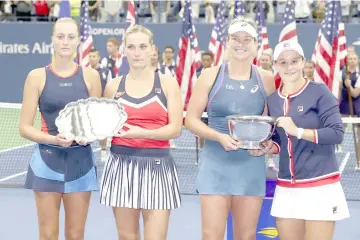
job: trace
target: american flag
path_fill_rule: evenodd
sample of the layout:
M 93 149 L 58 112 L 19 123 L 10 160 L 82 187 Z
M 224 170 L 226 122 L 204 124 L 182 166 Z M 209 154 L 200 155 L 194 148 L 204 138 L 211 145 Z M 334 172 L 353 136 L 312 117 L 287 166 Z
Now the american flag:
M 198 49 L 198 43 L 196 34 L 195 27 L 192 22 L 192 17 L 191 2 L 188 0 L 185 1 L 184 10 L 182 24 L 182 29 L 181 36 L 179 40 L 179 47 L 177 59 L 176 74 L 177 80 L 179 84 L 181 91 L 182 102 L 185 110 L 186 111 L 188 103 L 190 99 L 193 87 L 196 81 L 196 71 L 200 65 L 198 57 L 199 50 Z
M 219 65 L 217 64 L 222 64 L 224 57 L 225 44 L 226 36 L 226 21 L 225 17 L 226 9 L 226 1 L 222 0 L 219 5 L 217 12 L 216 21 L 212 31 L 209 46 L 209 52 L 213 53 L 214 59 L 214 66 Z
M 124 41 L 124 36 L 126 35 L 123 35 L 122 41 L 119 47 L 119 57 L 116 62 L 115 65 L 116 65 L 116 69 L 118 69 L 119 73 L 117 74 L 123 75 L 128 73 L 130 69 L 130 67 L 127 59 L 125 55 L 124 57 L 124 46 L 125 48 Z M 133 0 L 128 0 L 127 13 L 126 18 L 127 28 L 128 28 L 136 24 L 136 14 L 134 2 Z
M 80 43 L 78 51 L 78 61 L 79 65 L 84 66 L 88 66 L 89 64 L 89 59 L 88 55 L 90 50 L 92 49 L 94 44 L 93 39 L 91 33 L 91 28 L 89 15 L 88 10 L 88 1 L 83 1 L 82 6 L 81 4 L 80 15 L 81 19 L 80 20 Z
M 346 40 L 345 31 L 345 26 L 343 22 L 342 21 L 342 12 L 341 7 L 338 7 L 337 10 L 338 24 L 339 22 L 338 29 L 338 50 L 337 48 L 338 53 L 339 67 L 341 69 L 345 66 L 346 62 L 347 52 Z
M 312 55 L 311 60 L 314 62 L 316 62 L 316 58 L 317 50 L 319 46 L 321 34 L 321 28 L 320 28 L 318 33 L 317 40 L 316 40 L 314 49 Z M 325 19 L 324 21 L 323 19 L 322 24 L 324 24 Z
M 295 1 L 293 0 L 288 0 L 285 5 L 285 11 L 283 23 L 283 27 L 280 33 L 279 40 L 279 42 L 290 40 L 298 41 L 297 36 L 296 28 L 295 13 Z
M 339 54 L 341 49 L 340 44 L 339 37 L 342 42 L 341 31 L 339 29 L 339 24 L 341 16 L 340 6 L 340 2 L 328 0 L 326 3 L 326 12 L 324 20 L 321 26 L 320 33 L 320 37 L 319 42 L 316 49 L 315 58 L 315 62 L 314 81 L 320 82 L 324 82 L 330 89 L 336 97 L 338 97 L 339 91 L 339 83 L 338 79 L 335 79 L 335 75 L 338 76 L 340 71 L 340 63 L 342 54 Z
M 234 18 L 243 17 L 245 16 L 245 6 L 243 1 L 235 0 L 234 5 Z
M 267 49 L 269 49 L 269 45 L 267 32 L 267 28 L 265 23 L 265 19 L 262 1 L 260 0 L 258 1 L 257 2 L 256 12 L 255 23 L 256 23 L 258 27 L 257 32 L 258 30 L 258 44 L 259 44 L 257 57 L 256 58 L 254 61 L 255 64 L 259 66 L 260 64 L 260 58 L 263 52 Z
M 280 33 L 279 39 L 279 43 L 280 42 L 288 40 L 293 41 L 298 41 L 296 28 L 295 13 L 295 1 L 291 0 L 288 0 L 285 5 L 285 11 L 283 23 L 282 22 L 283 27 Z M 281 80 L 280 76 L 276 70 L 274 72 L 274 76 L 275 84 L 276 88 L 279 88 L 281 84 Z

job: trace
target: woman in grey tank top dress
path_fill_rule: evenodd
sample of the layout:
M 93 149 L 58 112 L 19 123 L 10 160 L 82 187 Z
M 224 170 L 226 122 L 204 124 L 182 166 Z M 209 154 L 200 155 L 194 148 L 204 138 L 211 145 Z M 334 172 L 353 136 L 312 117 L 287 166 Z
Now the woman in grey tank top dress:
M 197 189 L 200 194 L 202 218 L 202 231 L 203 239 L 224 239 L 228 214 L 231 208 L 233 218 L 235 239 L 255 239 L 257 223 L 265 193 L 266 177 L 265 153 L 274 153 L 278 150 L 271 141 L 266 142 L 264 149 L 247 151 L 239 148 L 239 143 L 230 137 L 226 117 L 233 114 L 244 115 L 262 115 L 267 112 L 265 108 L 267 97 L 275 91 L 274 79 L 271 73 L 251 64 L 257 51 L 257 32 L 253 23 L 240 19 L 235 19 L 229 24 L 227 43 L 228 58 L 226 63 L 220 66 L 207 69 L 201 74 L 194 88 L 188 108 L 185 125 L 191 132 L 198 136 L 206 139 L 201 155 L 197 179 Z M 201 121 L 201 115 L 206 107 L 208 114 L 208 126 Z

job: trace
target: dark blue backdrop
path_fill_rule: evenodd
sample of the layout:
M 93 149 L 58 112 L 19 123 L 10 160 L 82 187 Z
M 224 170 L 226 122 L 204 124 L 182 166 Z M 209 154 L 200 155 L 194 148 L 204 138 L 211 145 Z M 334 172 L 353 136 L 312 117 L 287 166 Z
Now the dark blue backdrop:
M 50 38 L 52 30 L 52 24 L 46 23 L 0 23 L 0 71 L 1 73 L 0 102 L 21 103 L 22 97 L 23 85 L 28 72 L 35 68 L 41 67 L 47 65 L 51 59 L 51 55 Z M 181 29 L 181 24 L 148 24 L 147 26 L 153 31 L 155 44 L 162 51 L 166 45 L 172 45 L 177 50 L 178 42 Z M 106 39 L 112 36 L 121 39 L 125 29 L 125 24 L 92 24 L 93 34 L 95 43 L 95 47 L 101 51 L 102 56 L 106 55 Z M 303 47 L 307 58 L 311 56 L 315 43 L 320 25 L 318 24 L 298 24 L 297 30 L 299 41 Z M 212 25 L 201 24 L 197 24 L 196 29 L 199 42 L 200 50 L 207 50 L 212 27 Z M 270 45 L 272 49 L 277 42 L 281 28 L 280 24 L 268 25 L 268 33 Z M 348 24 L 345 29 L 348 44 L 356 41 L 359 36 L 358 31 L 358 25 Z

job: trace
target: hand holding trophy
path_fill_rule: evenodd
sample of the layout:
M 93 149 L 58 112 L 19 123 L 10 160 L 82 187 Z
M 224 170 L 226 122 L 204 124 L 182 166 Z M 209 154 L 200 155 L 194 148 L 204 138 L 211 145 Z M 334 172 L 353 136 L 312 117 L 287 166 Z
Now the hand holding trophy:
M 59 133 L 58 138 L 60 144 L 66 147 L 68 142 L 72 140 L 76 141 L 79 145 L 85 145 L 96 140 L 102 140 L 108 137 L 111 137 L 117 134 L 124 125 L 127 119 L 127 115 L 122 105 L 117 101 L 118 100 L 92 97 L 87 99 L 83 99 L 67 104 L 63 110 L 59 114 L 55 121 Z
M 271 137 L 274 132 L 276 119 L 272 117 L 266 116 L 242 116 L 232 115 L 227 117 L 228 119 L 229 128 L 230 136 L 238 143 L 238 147 L 243 149 L 247 149 L 251 155 L 256 156 L 261 156 L 267 153 L 272 147 L 272 142 Z

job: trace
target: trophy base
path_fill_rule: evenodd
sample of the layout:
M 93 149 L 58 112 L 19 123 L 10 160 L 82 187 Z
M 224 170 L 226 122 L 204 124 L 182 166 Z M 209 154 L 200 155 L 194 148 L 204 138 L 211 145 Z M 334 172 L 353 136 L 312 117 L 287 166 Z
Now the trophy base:
M 242 139 L 240 146 L 238 146 L 242 149 L 253 150 L 259 150 L 264 148 L 261 146 L 261 142 L 253 141 L 243 141 Z

